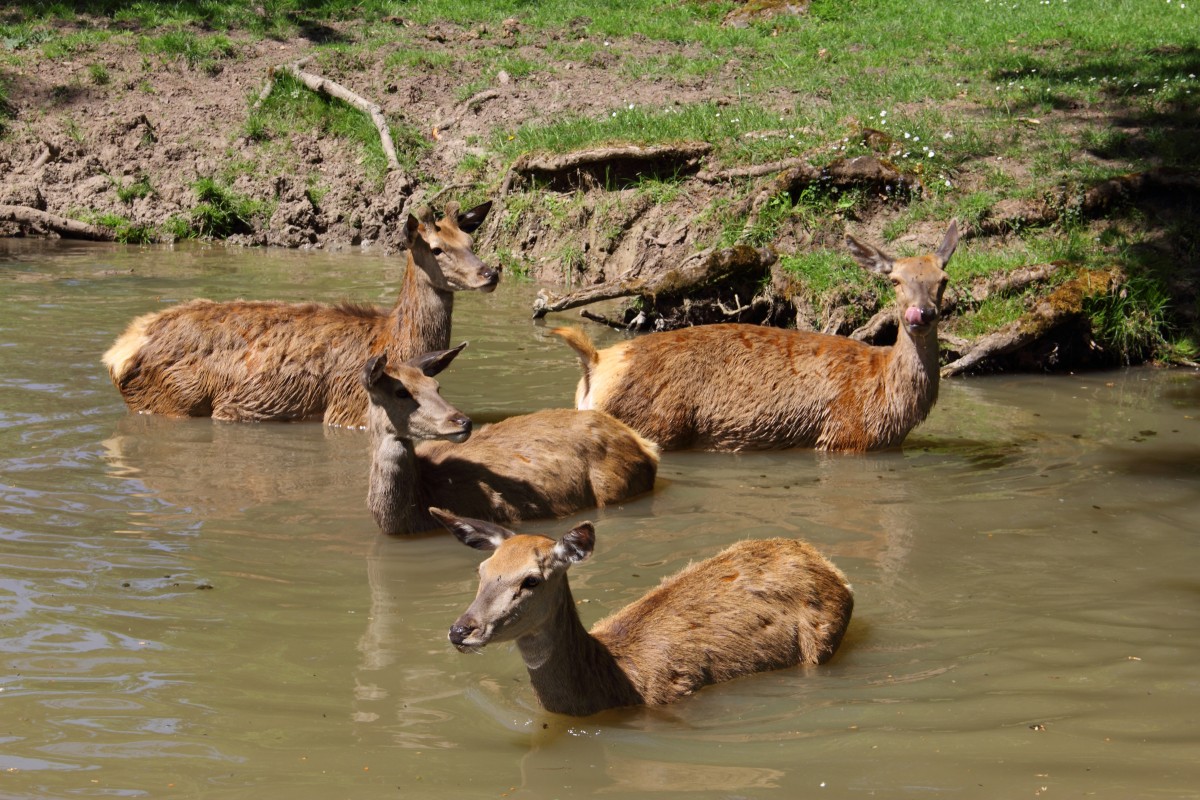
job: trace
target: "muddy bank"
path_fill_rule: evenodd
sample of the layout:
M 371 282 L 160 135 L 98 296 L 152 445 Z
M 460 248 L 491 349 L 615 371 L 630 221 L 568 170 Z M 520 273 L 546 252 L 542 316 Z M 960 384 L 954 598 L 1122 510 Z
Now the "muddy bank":
M 894 335 L 886 285 L 850 281 L 818 286 L 788 266 L 790 257 L 816 252 L 842 252 L 845 233 L 880 244 L 912 203 L 927 195 L 926 175 L 898 167 L 901 145 L 880 131 L 848 120 L 848 132 L 872 154 L 838 158 L 828 149 L 769 164 L 718 164 L 705 141 L 642 148 L 618 143 L 552 155 L 528 154 L 506 162 L 491 145 L 498 132 L 570 117 L 595 117 L 617 106 L 663 108 L 710 102 L 719 107 L 737 94 L 735 64 L 701 80 L 680 76 L 643 80 L 618 68 L 623 59 L 693 56 L 692 46 L 635 38 L 598 49 L 594 57 L 515 77 L 462 55 L 506 45 L 514 56 L 544 61 L 555 40 L 586 41 L 586 26 L 552 32 L 543 42 L 521 37 L 519 19 L 495 26 L 417 25 L 391 20 L 424 54 L 395 66 L 399 50 L 309 57 L 327 37 L 353 39 L 353 27 L 331 24 L 319 39 L 259 40 L 230 33 L 229 55 L 201 64 L 146 54 L 118 35 L 70 58 L 44 58 L 32 49 L 8 82 L 8 125 L 0 144 L 0 235 L 87 235 L 136 241 L 197 234 L 220 237 L 232 245 L 399 251 L 406 214 L 432 201 L 494 199 L 497 207 L 477 236 L 478 250 L 510 273 L 546 284 L 542 309 L 591 295 L 632 297 L 627 311 L 599 321 L 640 331 L 727 320 L 786 325 L 888 343 Z M 1153 355 L 1147 348 L 1118 350 L 1100 341 L 1094 325 L 1097 303 L 1117 306 L 1128 286 L 1125 269 L 1100 270 L 1114 279 L 1094 282 L 1069 265 L 991 291 L 1024 298 L 1025 317 L 984 330 L 964 322 L 1003 275 L 980 276 L 950 292 L 943 360 L 971 370 L 1060 369 L 1120 363 Z M 999 200 L 958 221 L 972 248 L 1003 248 L 1022 232 L 1069 223 L 1098 242 L 1109 231 L 1139 229 L 1157 261 L 1177 257 L 1180 265 L 1170 284 L 1171 326 L 1195 330 L 1198 276 L 1187 223 L 1200 191 L 1196 173 L 1158 168 L 1049 196 Z M 274 72 L 295 63 L 377 105 L 397 133 L 398 161 L 380 167 L 358 142 L 316 125 L 298 124 L 284 132 L 261 126 L 255 113 Z M 900 253 L 935 247 L 948 219 L 912 220 L 888 247 Z M 1050 293 L 1068 279 L 1104 287 L 1068 309 L 1045 314 Z M 995 165 L 964 164 L 954 178 L 963 191 L 986 188 Z M 771 217 L 779 205 L 816 196 L 822 212 L 815 216 Z M 782 89 L 764 103 L 786 123 L 801 98 Z M 739 265 L 736 270 L 699 270 L 703 278 L 680 278 L 699 264 Z M 463 97 L 463 84 L 487 86 Z

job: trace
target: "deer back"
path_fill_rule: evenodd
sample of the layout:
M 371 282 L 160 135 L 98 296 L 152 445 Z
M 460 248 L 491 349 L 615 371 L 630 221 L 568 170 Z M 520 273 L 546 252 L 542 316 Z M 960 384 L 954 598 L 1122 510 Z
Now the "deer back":
M 425 442 L 416 447 L 423 476 L 420 500 L 427 505 L 444 507 L 462 515 L 509 522 L 542 517 L 560 517 L 581 509 L 606 505 L 652 490 L 659 460 L 657 448 L 626 425 L 602 412 L 550 409 L 507 419 L 482 428 L 464 443 Z
M 853 596 L 845 575 L 811 546 L 795 539 L 745 540 L 664 580 L 655 590 L 593 626 L 592 632 L 631 677 L 648 704 L 670 703 L 706 685 L 757 672 L 798 665 L 818 665 L 828 660 L 838 648 L 852 614 Z

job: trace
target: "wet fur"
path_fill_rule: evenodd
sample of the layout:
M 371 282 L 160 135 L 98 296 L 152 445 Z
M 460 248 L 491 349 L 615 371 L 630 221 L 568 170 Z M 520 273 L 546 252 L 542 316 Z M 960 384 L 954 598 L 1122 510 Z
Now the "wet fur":
M 563 328 L 554 331 L 576 350 L 585 372 L 576 392 L 576 407 L 603 410 L 626 422 L 666 450 L 693 448 L 716 450 L 773 449 L 804 447 L 843 451 L 865 451 L 898 446 L 915 426 L 925 419 L 938 397 L 938 349 L 935 314 L 943 291 L 935 284 L 958 239 L 953 225 L 938 253 L 894 261 L 874 248 L 852 241 L 852 250 L 866 268 L 896 276 L 910 272 L 926 279 L 912 298 L 934 322 L 917 330 L 904 323 L 905 307 L 898 304 L 899 332 L 895 346 L 877 347 L 844 337 L 742 324 L 719 324 L 645 335 L 598 352 L 582 331 Z M 897 283 L 897 294 L 909 290 Z
M 423 236 L 435 233 L 448 250 L 453 246 L 466 252 L 462 258 L 472 268 L 487 269 L 470 251 L 471 237 L 457 226 L 457 205 L 448 205 L 446 217 L 439 222 L 411 220 L 407 271 L 397 302 L 391 310 L 358 304 L 287 303 L 274 301 L 192 301 L 135 319 L 103 357 L 113 382 L 133 411 L 171 416 L 209 416 L 224 421 L 321 420 L 330 425 L 357 427 L 364 425 L 368 398 L 358 383 L 358 372 L 369 357 L 385 352 L 396 362 L 448 346 L 454 293 L 436 287 L 414 261 L 414 251 L 426 264 L 432 256 Z M 483 218 L 482 206 L 471 210 L 471 231 Z
M 425 510 L 434 505 L 481 519 L 512 522 L 539 517 L 559 517 L 584 508 L 603 506 L 652 490 L 658 463 L 658 449 L 626 425 L 601 412 L 552 409 L 512 418 L 481 428 L 460 444 L 436 439 L 459 429 L 453 422 L 462 415 L 437 395 L 436 382 L 427 376 L 424 380 L 410 370 L 364 378 L 370 400 L 371 471 L 367 505 L 382 531 L 393 534 L 418 532 L 438 525 Z M 398 381 L 406 390 L 398 397 L 393 387 Z
M 510 576 L 516 582 L 531 572 L 545 576 L 539 608 L 529 608 L 515 638 L 540 701 L 548 711 L 583 716 L 615 706 L 672 704 L 705 686 L 750 674 L 799 665 L 816 665 L 828 661 L 839 647 L 853 611 L 853 595 L 844 575 L 809 544 L 791 539 L 750 540 L 737 543 L 712 558 L 691 565 L 665 580 L 654 590 L 585 631 L 579 619 L 558 543 L 541 536 L 514 536 L 502 544 L 480 570 L 481 582 L 476 601 L 455 624 L 458 637 L 479 629 L 483 619 L 507 601 Z M 591 530 L 587 523 L 560 540 Z M 495 641 L 505 640 L 504 634 L 493 634 Z

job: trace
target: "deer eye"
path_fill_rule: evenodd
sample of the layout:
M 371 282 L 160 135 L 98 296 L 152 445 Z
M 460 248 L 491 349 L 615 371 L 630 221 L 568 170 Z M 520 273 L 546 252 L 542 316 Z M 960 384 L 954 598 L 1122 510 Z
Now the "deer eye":
M 435 256 L 441 255 L 443 253 L 443 249 L 439 247 L 435 247 L 431 248 L 432 252 Z
M 521 588 L 527 590 L 531 590 L 542 584 L 542 580 L 541 576 L 532 575 L 528 576 L 522 581 Z
M 402 387 L 399 387 L 394 390 L 394 396 L 399 399 L 404 399 L 411 398 L 411 393 L 407 390 Z

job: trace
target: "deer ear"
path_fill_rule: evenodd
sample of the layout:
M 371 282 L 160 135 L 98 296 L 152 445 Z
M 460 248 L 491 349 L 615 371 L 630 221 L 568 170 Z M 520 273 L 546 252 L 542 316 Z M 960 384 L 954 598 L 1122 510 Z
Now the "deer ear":
M 408 365 L 418 369 L 428 377 L 434 377 L 446 368 L 467 345 L 466 341 L 456 347 L 446 350 L 431 351 L 408 361 Z
M 422 222 L 410 213 L 406 222 L 406 241 L 410 248 L 415 241 L 419 237 L 422 232 Z
M 514 536 L 514 532 L 492 522 L 458 516 L 443 509 L 431 507 L 429 513 L 456 536 L 463 543 L 476 549 L 491 551 L 497 549 L 503 541 Z
M 387 362 L 387 358 L 386 353 L 374 356 L 367 360 L 360 375 L 360 379 L 364 388 L 369 389 L 375 385 L 384 374 Z
M 887 276 L 892 270 L 894 262 L 893 258 L 874 246 L 863 243 L 851 236 L 847 235 L 846 243 L 852 255 L 861 267 L 870 271 Z
M 943 266 L 949 261 L 955 250 L 958 243 L 959 237 L 956 221 L 952 221 L 946 233 L 942 242 L 936 251 L 936 255 L 941 259 Z
M 556 560 L 564 564 L 577 563 L 586 559 L 592 554 L 595 542 L 595 534 L 594 525 L 590 522 L 584 522 L 564 535 L 555 545 L 553 552 Z
M 457 221 L 458 227 L 465 233 L 471 234 L 478 229 L 485 219 L 492 205 L 492 201 L 487 201 L 465 212 L 458 214 Z

